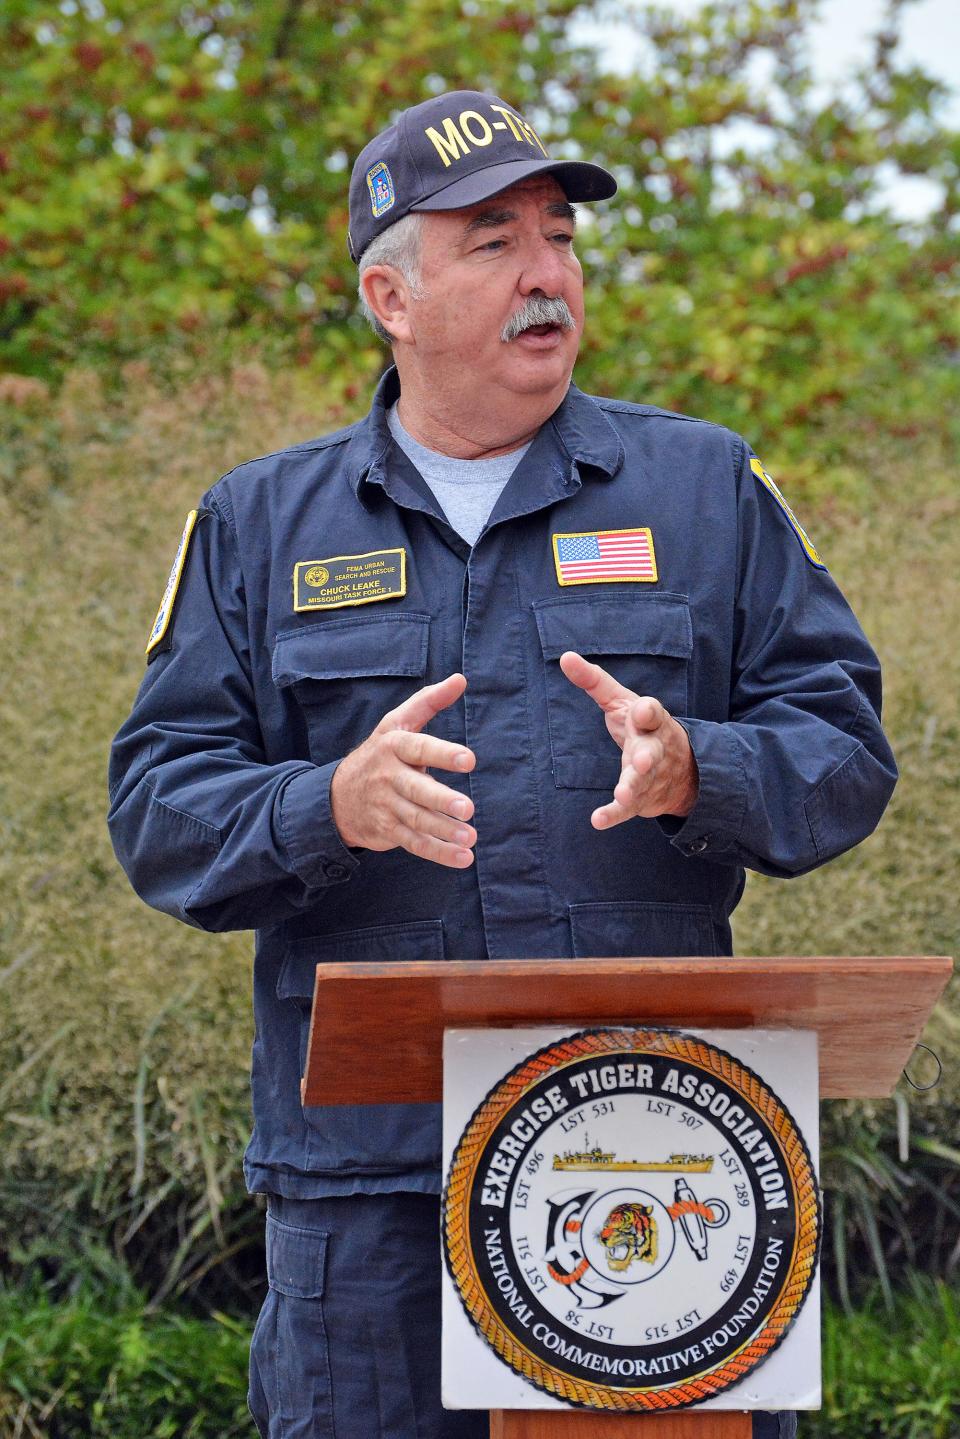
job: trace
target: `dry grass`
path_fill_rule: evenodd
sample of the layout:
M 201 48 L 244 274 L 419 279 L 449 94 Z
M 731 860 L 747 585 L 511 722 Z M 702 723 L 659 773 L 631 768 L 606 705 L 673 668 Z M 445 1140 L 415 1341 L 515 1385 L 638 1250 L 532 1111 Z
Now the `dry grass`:
M 21 1243 L 50 1228 L 49 1217 L 35 1217 L 36 1197 L 54 1190 L 64 1224 L 71 1205 L 84 1225 L 105 1225 L 105 1245 L 114 1249 L 171 1180 L 168 1203 L 183 1202 L 176 1223 L 183 1239 L 215 1239 L 224 1195 L 237 1194 L 248 1120 L 249 978 L 251 944 L 247 935 L 205 936 L 145 908 L 133 895 L 113 856 L 104 824 L 109 740 L 127 712 L 142 668 L 143 647 L 185 512 L 218 474 L 244 458 L 330 427 L 293 387 L 250 365 L 231 378 L 164 394 L 134 370 L 123 408 L 105 406 L 95 376 L 77 372 L 57 399 L 9 410 L 0 463 L 0 563 L 8 580 L 0 613 L 0 635 L 8 660 L 0 701 L 4 754 L 0 808 L 4 833 L 0 871 L 5 899 L 0 923 L 0 1089 L 7 1182 L 0 1180 L 0 1211 Z M 150 1265 L 154 1285 L 162 1284 L 172 1255 Z M 186 1254 L 174 1281 L 189 1277 L 192 1254 Z
M 831 569 L 860 617 L 885 666 L 885 721 L 901 769 L 901 780 L 881 828 L 863 846 L 826 868 L 786 885 L 752 876 L 738 916 L 737 943 L 741 952 L 955 953 L 960 930 L 955 890 L 960 852 L 960 709 L 960 649 L 956 634 L 960 618 L 960 490 L 945 457 L 900 445 L 900 452 L 870 457 L 871 490 L 869 512 L 848 517 L 817 540 Z
M 0 1180 L 0 1215 L 20 1252 L 57 1251 L 102 1229 L 104 1254 L 137 1250 L 142 1273 L 155 1292 L 187 1289 L 200 1267 L 244 1239 L 239 1162 L 248 1124 L 249 937 L 202 935 L 146 909 L 131 893 L 112 856 L 104 824 L 106 748 L 128 709 L 141 668 L 143 647 L 185 512 L 208 485 L 233 463 L 344 423 L 295 377 L 271 378 L 253 364 L 222 380 L 192 382 L 173 394 L 154 385 L 145 366 L 129 366 L 123 403 L 105 403 L 94 375 L 77 371 L 55 399 L 38 392 L 0 396 L 0 562 L 8 579 L 0 611 L 0 635 L 7 658 L 0 701 L 3 746 L 0 950 L 0 1089 L 6 1180 Z M 886 662 L 889 725 L 904 777 L 878 836 L 827 869 L 792 884 L 752 879 L 736 925 L 739 952 L 953 952 L 957 949 L 958 761 L 957 731 L 960 505 L 946 457 L 897 440 L 869 454 L 869 512 L 804 517 Z M 939 1034 L 957 1050 L 955 1027 L 945 1017 Z

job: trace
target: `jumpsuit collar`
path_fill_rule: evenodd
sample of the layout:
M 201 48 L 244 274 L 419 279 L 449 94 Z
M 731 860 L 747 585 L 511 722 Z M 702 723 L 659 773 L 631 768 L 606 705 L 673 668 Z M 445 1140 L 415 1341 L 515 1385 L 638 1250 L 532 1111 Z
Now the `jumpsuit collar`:
M 600 406 L 571 383 L 563 402 L 541 428 L 517 470 L 527 479 L 535 463 L 540 468 L 546 483 L 542 494 L 529 494 L 518 512 L 527 511 L 561 497 L 580 485 L 579 467 L 587 467 L 600 479 L 610 479 L 620 470 L 625 457 L 620 437 Z M 401 393 L 396 366 L 389 367 L 380 380 L 368 415 L 357 424 L 348 447 L 348 477 L 361 503 L 368 507 L 372 496 L 370 487 L 375 485 L 388 490 L 387 459 L 401 453 L 388 429 L 387 412 Z M 433 508 L 429 505 L 413 501 L 413 508 Z M 557 494 L 554 476 L 560 486 Z

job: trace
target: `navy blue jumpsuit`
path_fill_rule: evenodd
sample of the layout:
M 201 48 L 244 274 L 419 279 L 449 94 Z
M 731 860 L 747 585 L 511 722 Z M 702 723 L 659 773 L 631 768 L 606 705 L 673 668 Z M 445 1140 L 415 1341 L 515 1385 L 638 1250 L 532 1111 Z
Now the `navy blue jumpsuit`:
M 296 1201 L 350 1194 L 440 1191 L 440 1123 L 436 1107 L 382 1106 L 372 1110 L 301 1108 L 299 1090 L 315 964 L 327 960 L 727 954 L 745 866 L 772 876 L 800 875 L 856 844 L 876 827 L 897 775 L 880 726 L 880 666 L 846 602 L 741 437 L 707 422 L 571 390 L 520 461 L 472 551 L 447 523 L 429 489 L 390 436 L 385 416 L 400 387 L 388 370 L 367 418 L 343 430 L 237 467 L 203 496 L 169 622 L 111 754 L 110 823 L 115 849 L 137 892 L 150 904 L 204 930 L 256 928 L 253 1132 L 244 1163 L 249 1188 Z M 473 867 L 457 872 L 398 851 L 357 853 L 344 847 L 332 820 L 329 791 L 336 763 L 412 692 L 459 669 L 469 678 L 465 697 L 428 727 L 476 751 L 475 772 L 440 777 L 473 797 L 478 838 Z M 600 833 L 589 826 L 590 811 L 612 797 L 621 757 L 594 702 L 563 678 L 557 659 L 568 648 L 597 661 L 634 692 L 656 696 L 687 729 L 699 769 L 699 801 L 686 819 L 636 819 Z M 386 551 L 404 551 L 406 593 L 342 608 L 295 610 L 295 566 Z M 553 536 L 650 528 L 657 580 L 560 585 Z

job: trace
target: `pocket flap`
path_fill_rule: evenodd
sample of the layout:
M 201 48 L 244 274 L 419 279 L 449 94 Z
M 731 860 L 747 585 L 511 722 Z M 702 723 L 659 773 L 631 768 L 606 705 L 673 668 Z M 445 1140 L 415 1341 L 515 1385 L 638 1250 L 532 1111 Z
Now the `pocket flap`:
M 593 958 L 635 956 L 656 957 L 713 956 L 718 952 L 716 931 L 709 905 L 693 903 L 666 903 L 639 901 L 602 901 L 569 905 L 573 953 L 575 958 Z
M 309 679 L 326 680 L 371 676 L 422 676 L 426 669 L 430 615 L 405 612 L 372 618 L 359 617 L 331 620 L 278 634 L 274 645 L 272 670 L 274 683 L 281 688 Z
M 342 962 L 376 962 L 444 960 L 443 924 L 441 920 L 426 920 L 403 924 L 382 925 L 348 932 L 306 938 L 290 942 L 277 984 L 277 996 L 281 999 L 298 999 L 307 1003 L 312 999 L 317 963 Z
M 635 597 L 621 593 L 616 596 L 550 600 L 534 606 L 544 659 L 556 659 L 568 649 L 586 655 L 625 654 L 645 654 L 689 658 L 692 653 L 692 628 L 688 602 L 681 596 L 660 593 Z
M 268 1282 L 271 1288 L 289 1297 L 311 1300 L 322 1298 L 324 1290 L 326 1254 L 328 1236 L 326 1232 L 286 1224 L 280 1221 L 272 1214 L 268 1212 L 266 1224 L 266 1262 Z

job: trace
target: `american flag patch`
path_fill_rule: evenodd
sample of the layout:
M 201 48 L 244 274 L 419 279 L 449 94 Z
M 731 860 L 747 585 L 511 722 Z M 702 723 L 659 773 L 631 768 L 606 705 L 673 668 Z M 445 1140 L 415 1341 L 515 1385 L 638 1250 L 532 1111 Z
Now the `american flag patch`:
M 557 577 L 560 585 L 628 581 L 657 581 L 658 575 L 651 530 L 647 528 L 627 529 L 552 535 Z

